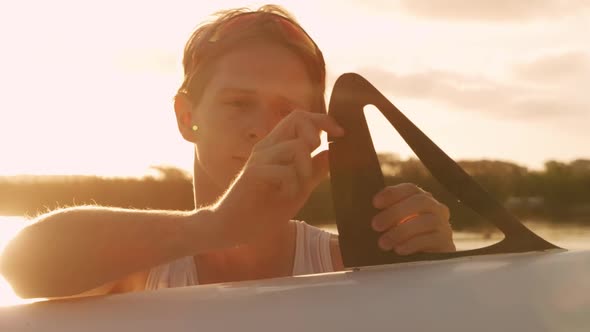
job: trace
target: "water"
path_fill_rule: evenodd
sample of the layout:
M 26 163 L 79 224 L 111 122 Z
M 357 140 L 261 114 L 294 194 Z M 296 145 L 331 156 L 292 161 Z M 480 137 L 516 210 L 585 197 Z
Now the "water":
M 564 225 L 557 228 L 554 226 L 547 224 L 531 222 L 526 222 L 527 226 L 544 238 L 553 243 L 564 248 L 574 250 L 590 250 L 590 227 L 584 227 L 569 225 Z M 458 250 L 463 250 L 477 248 L 489 245 L 498 241 L 502 238 L 501 233 L 493 232 L 489 233 L 455 232 L 454 239 Z M 0 254 L 10 239 L 15 236 L 18 232 L 25 224 L 24 218 L 18 217 L 0 217 Z M 38 300 L 24 300 L 15 295 L 8 283 L 0 276 L 0 306 L 5 306 L 33 302 Z M 325 225 L 321 227 L 336 234 L 336 227 L 333 225 Z
M 541 237 L 558 246 L 566 249 L 575 250 L 590 250 L 590 227 L 568 224 L 557 226 L 546 222 L 530 221 L 525 221 L 524 224 L 530 229 Z M 479 248 L 491 245 L 503 239 L 503 234 L 498 231 L 466 232 L 461 232 L 455 231 L 453 235 L 454 241 L 458 250 L 463 250 Z M 337 234 L 336 225 L 324 225 L 320 227 Z

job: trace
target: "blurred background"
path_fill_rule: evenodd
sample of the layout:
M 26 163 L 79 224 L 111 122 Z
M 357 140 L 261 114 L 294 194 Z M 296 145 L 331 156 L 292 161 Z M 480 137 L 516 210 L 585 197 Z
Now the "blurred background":
M 559 245 L 572 249 L 590 248 L 590 94 L 586 93 L 590 84 L 590 2 L 549 0 L 509 1 L 364 0 L 332 1 L 275 1 L 291 11 L 324 52 L 328 73 L 328 99 L 335 79 L 344 72 L 358 72 L 367 78 L 498 200 L 536 232 Z M 233 7 L 257 7 L 265 2 L 172 0 L 163 1 L 38 1 L 0 2 L 0 250 L 31 218 L 59 207 L 86 204 L 141 208 L 192 210 L 192 148 L 177 132 L 171 101 L 182 79 L 181 61 L 184 44 L 195 27 L 217 10 Z M 367 106 L 366 115 L 388 184 L 414 181 L 451 207 L 456 240 L 460 249 L 484 246 L 502 238 L 500 233 L 470 210 L 461 206 L 436 182 L 377 110 Z M 335 232 L 329 181 L 321 184 L 297 217 Z M 0 278 L 0 305 L 21 303 Z

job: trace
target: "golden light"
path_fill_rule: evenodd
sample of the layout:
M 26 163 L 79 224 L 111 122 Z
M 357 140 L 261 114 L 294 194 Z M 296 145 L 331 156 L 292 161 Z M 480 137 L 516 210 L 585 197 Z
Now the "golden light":
M 16 217 L 2 217 L 0 220 L 0 256 L 2 253 L 4 248 L 10 240 L 15 235 L 24 227 L 24 224 L 20 218 Z M 19 298 L 13 291 L 11 287 L 0 274 L 0 307 L 4 306 L 35 302 L 36 299 L 27 300 Z
M 143 175 L 150 165 L 165 164 L 191 169 L 191 147 L 178 135 L 172 109 L 172 100 L 181 78 L 181 59 L 184 43 L 196 25 L 219 9 L 245 6 L 254 8 L 267 2 L 263 1 L 218 1 L 212 2 L 183 0 L 155 3 L 139 1 L 103 2 L 90 5 L 64 0 L 46 2 L 38 0 L 32 12 L 27 4 L 14 2 L 0 16 L 0 24 L 4 49 L 0 81 L 3 97 L 0 101 L 0 151 L 3 161 L 0 165 L 0 174 L 64 174 Z M 538 35 L 535 29 L 543 26 L 543 21 L 533 21 L 527 26 L 489 22 L 441 20 L 418 17 L 391 4 L 367 2 L 314 2 L 294 1 L 275 1 L 291 11 L 322 48 L 326 59 L 330 85 L 338 74 L 375 67 L 401 76 L 415 74 L 429 75 L 430 71 L 440 71 L 466 75 L 467 79 L 508 81 L 512 79 L 508 71 L 512 63 L 538 57 L 549 47 L 590 51 L 583 36 L 571 28 L 584 17 L 572 18 L 571 23 L 555 21 L 547 34 Z M 390 94 L 393 103 L 411 106 L 402 108 L 416 119 L 417 124 L 429 128 L 433 136 L 462 146 L 453 157 L 502 157 L 535 166 L 541 166 L 548 149 L 532 150 L 524 144 L 517 144 L 507 151 L 497 144 L 481 149 L 479 140 L 467 140 L 438 124 L 449 123 L 451 118 L 461 120 L 460 127 L 482 132 L 484 128 L 501 128 L 506 121 L 476 110 L 465 113 L 439 101 L 418 97 L 410 98 L 399 91 Z M 580 155 L 575 143 L 588 138 L 577 120 L 562 124 L 579 128 L 566 135 L 556 136 L 549 142 L 554 158 L 572 158 Z M 509 133 L 503 132 L 502 139 L 507 140 L 523 132 L 540 140 L 550 123 L 535 125 L 519 120 Z M 390 151 L 409 157 L 408 150 L 398 151 L 393 144 L 377 143 Z

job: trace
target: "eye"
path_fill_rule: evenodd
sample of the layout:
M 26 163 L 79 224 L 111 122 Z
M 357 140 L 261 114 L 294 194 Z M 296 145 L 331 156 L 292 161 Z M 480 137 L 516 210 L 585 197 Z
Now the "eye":
M 234 108 L 241 109 L 245 109 L 250 108 L 254 105 L 254 101 L 246 98 L 235 98 L 225 101 L 225 104 Z
M 275 104 L 275 109 L 278 114 L 282 117 L 286 117 L 288 115 L 296 108 L 294 104 L 291 102 L 284 100 Z
M 279 109 L 278 112 L 281 117 L 285 117 L 289 115 L 293 110 L 291 107 L 283 107 Z

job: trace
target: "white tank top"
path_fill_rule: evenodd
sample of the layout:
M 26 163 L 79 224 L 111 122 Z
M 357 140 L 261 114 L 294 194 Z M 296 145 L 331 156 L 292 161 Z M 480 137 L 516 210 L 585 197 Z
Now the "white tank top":
M 293 269 L 292 275 L 301 275 L 319 273 L 332 272 L 333 268 L 330 247 L 330 241 L 331 233 L 325 231 L 313 226 L 309 225 L 302 221 L 296 221 L 296 244 Z M 180 287 L 198 285 L 198 276 L 194 260 L 192 256 L 188 256 L 155 267 L 150 270 L 145 287 L 146 290 L 154 290 L 164 288 Z

